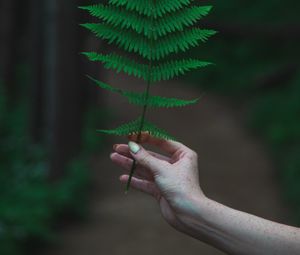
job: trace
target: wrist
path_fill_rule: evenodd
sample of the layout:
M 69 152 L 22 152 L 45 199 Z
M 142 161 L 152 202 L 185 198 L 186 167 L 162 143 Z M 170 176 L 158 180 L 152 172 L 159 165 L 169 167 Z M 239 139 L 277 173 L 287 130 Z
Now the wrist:
M 211 218 L 213 212 L 212 207 L 215 202 L 206 197 L 204 194 L 193 195 L 189 196 L 190 197 L 183 201 L 182 200 L 180 210 L 177 211 L 177 218 L 181 223 L 183 227 L 183 232 L 197 239 L 205 242 L 210 243 L 209 239 L 210 234 L 215 231 L 212 226 L 210 216 Z
M 209 203 L 209 199 L 201 192 L 192 192 L 188 194 L 187 195 L 176 198 L 175 206 L 176 214 L 178 218 L 183 224 L 188 225 L 193 221 L 196 219 L 202 218 L 202 213 L 208 205 Z
M 223 205 L 222 205 L 204 196 L 199 196 L 195 197 L 191 197 L 188 203 L 189 210 L 178 214 L 178 218 L 181 223 L 183 227 L 183 232 L 188 235 L 208 244 L 213 246 L 221 250 L 226 252 L 234 250 L 233 247 L 238 247 L 239 245 L 238 241 L 232 237 L 228 231 L 224 227 L 224 221 L 226 221 L 226 215 L 220 212 L 224 210 Z

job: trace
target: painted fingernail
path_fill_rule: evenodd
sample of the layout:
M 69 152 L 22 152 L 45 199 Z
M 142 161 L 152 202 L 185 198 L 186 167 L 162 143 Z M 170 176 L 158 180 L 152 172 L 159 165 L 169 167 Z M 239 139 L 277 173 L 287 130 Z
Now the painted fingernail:
M 135 154 L 139 152 L 138 151 L 140 150 L 140 147 L 137 143 L 133 142 L 130 141 L 128 144 L 130 151 Z

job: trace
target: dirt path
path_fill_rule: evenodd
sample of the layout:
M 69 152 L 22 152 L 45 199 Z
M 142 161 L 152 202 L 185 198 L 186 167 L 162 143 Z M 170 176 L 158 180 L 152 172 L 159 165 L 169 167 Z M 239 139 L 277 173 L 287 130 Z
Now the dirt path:
M 182 109 L 153 111 L 149 113 L 149 119 L 160 126 L 170 131 L 180 140 L 198 152 L 200 160 L 201 183 L 205 192 L 209 197 L 234 208 L 242 210 L 270 219 L 284 222 L 287 217 L 286 210 L 280 199 L 279 189 L 274 176 L 274 170 L 263 147 L 258 141 L 248 134 L 241 124 L 237 112 L 219 99 L 207 95 L 200 104 Z M 62 244 L 55 250 L 46 255 L 151 255 L 155 254 L 178 255 L 186 254 L 193 255 L 219 255 L 223 253 L 175 231 L 164 222 L 160 215 L 158 206 L 154 200 L 142 194 L 132 191 L 129 195 L 125 196 L 118 180 L 121 170 L 112 165 L 108 157 L 112 148 L 108 148 L 95 162 L 94 179 L 95 188 L 90 208 L 90 216 L 88 221 L 79 225 L 69 228 L 62 233 Z M 128 106 L 127 102 L 118 96 L 106 94 L 105 99 L 112 109 L 116 110 L 116 120 L 109 128 L 137 117 L 141 110 L 133 106 Z M 199 90 L 193 89 L 183 84 L 172 83 L 159 86 L 153 88 L 153 94 L 191 99 L 200 96 Z M 112 74 L 110 80 L 111 84 L 122 84 L 124 88 L 129 84 L 131 88 L 143 90 L 143 85 L 138 84 L 135 80 L 123 84 L 123 78 L 116 79 Z M 125 141 L 124 139 L 113 139 L 110 143 Z

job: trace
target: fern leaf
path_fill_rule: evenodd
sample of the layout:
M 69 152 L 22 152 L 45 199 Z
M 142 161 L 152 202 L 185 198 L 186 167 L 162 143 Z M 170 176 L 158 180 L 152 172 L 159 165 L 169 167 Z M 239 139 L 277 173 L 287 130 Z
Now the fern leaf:
M 206 67 L 210 65 L 212 65 L 212 63 L 198 60 L 194 59 L 188 59 L 184 60 L 179 60 L 171 61 L 167 63 L 159 65 L 160 66 L 153 67 L 152 78 L 151 78 L 153 82 L 161 81 L 165 80 L 169 80 L 177 76 L 182 75 L 191 70 Z
M 198 99 L 190 100 L 184 100 L 175 98 L 171 98 L 156 96 L 149 96 L 147 100 L 146 95 L 145 93 L 142 94 L 130 92 L 124 92 L 124 94 L 123 95 L 127 97 L 129 102 L 136 105 L 140 106 L 144 106 L 146 105 L 150 108 L 169 108 L 182 107 L 190 105 L 195 104 L 199 101 L 199 97 Z
M 140 118 L 137 120 L 135 120 L 128 123 L 122 125 L 114 129 L 108 130 L 97 130 L 97 132 L 113 135 L 123 136 L 133 134 L 138 133 L 140 126 L 141 119 Z
M 162 107 L 167 108 L 182 107 L 190 105 L 195 104 L 199 101 L 199 97 L 198 99 L 190 100 L 185 100 L 173 98 L 169 98 L 157 96 L 149 96 L 147 101 L 146 94 L 144 93 L 136 93 L 115 88 L 105 83 L 95 79 L 90 76 L 86 76 L 98 86 L 101 87 L 101 88 L 112 92 L 117 93 L 127 98 L 129 102 L 130 103 L 139 106 L 143 106 L 147 105 L 149 107 L 154 108 L 158 108 Z
M 148 38 L 139 36 L 134 32 L 127 31 L 116 29 L 110 26 L 103 24 L 89 23 L 81 25 L 93 32 L 97 36 L 108 41 L 109 44 L 116 43 L 118 47 L 124 48 L 127 52 L 134 52 L 149 60 L 159 60 L 173 53 L 177 53 L 180 51 L 185 51 L 193 47 L 198 46 L 200 42 L 205 42 L 208 38 L 216 33 L 214 30 L 200 29 L 197 28 L 188 30 L 184 32 L 179 32 L 171 35 L 167 37 L 164 37 L 153 42 Z
M 152 136 L 163 139 L 176 141 L 176 138 L 172 136 L 167 132 L 163 129 L 159 128 L 153 124 L 147 121 L 145 121 L 144 125 L 144 129 L 143 127 L 142 132 L 149 132 Z
M 105 68 L 108 69 L 113 69 L 117 71 L 118 73 L 122 71 L 128 75 L 132 75 L 138 78 L 144 79 L 145 81 L 149 80 L 147 69 L 149 68 L 146 65 L 138 63 L 125 57 L 120 56 L 115 54 L 104 55 L 93 52 L 83 52 L 82 54 L 86 56 L 91 61 L 97 62 L 101 62 L 103 63 Z
M 157 96 L 150 96 L 148 102 L 149 107 L 153 107 L 160 108 L 162 107 L 167 108 L 182 107 L 198 103 L 199 99 L 199 98 L 192 100 L 185 100 L 174 98 L 168 98 Z
M 134 32 L 115 28 L 106 24 L 100 23 L 89 23 L 85 24 L 82 24 L 82 26 L 91 31 L 99 38 L 107 40 L 109 44 L 115 43 L 118 47 L 123 49 L 129 52 L 133 52 L 137 53 L 143 57 L 148 58 L 151 56 L 151 52 L 150 41 L 146 38 L 140 36 Z
M 88 11 L 90 15 L 98 18 L 109 25 L 115 28 L 118 28 L 122 30 L 127 29 L 131 29 L 137 33 L 145 36 L 150 39 L 152 38 L 156 39 L 167 34 L 172 32 L 181 31 L 186 27 L 190 26 L 194 24 L 200 19 L 205 16 L 209 13 L 212 7 L 210 6 L 196 6 L 185 8 L 176 12 L 159 18 L 153 21 L 148 17 L 139 15 L 136 13 L 130 12 L 124 9 L 122 9 L 112 6 L 105 6 L 101 4 L 94 5 L 81 7 L 78 8 Z
M 108 90 L 108 91 L 116 93 L 121 94 L 124 92 L 120 89 L 115 88 L 105 83 L 95 79 L 92 77 L 88 75 L 86 76 L 95 83 L 96 83 L 96 85 L 103 89 Z
M 183 31 L 185 27 L 191 26 L 195 24 L 196 22 L 208 14 L 212 8 L 211 6 L 195 6 L 191 7 L 185 8 L 169 15 L 165 15 L 159 19 L 155 20 L 154 23 L 154 33 L 157 37 L 166 35 L 166 34 L 178 31 Z
M 185 6 L 189 5 L 191 2 L 191 0 L 163 0 L 159 1 L 147 0 L 109 0 L 109 3 L 118 7 L 124 7 L 126 10 L 131 11 L 135 11 L 139 13 L 147 16 L 151 16 L 155 18 L 160 17 L 167 13 L 173 12 L 180 9 Z
M 145 57 L 155 60 L 159 60 L 173 53 L 177 53 L 181 51 L 184 52 L 188 50 L 192 47 L 196 47 L 202 42 L 207 42 L 208 38 L 216 34 L 216 31 L 212 30 L 195 28 L 183 32 L 179 32 L 162 38 L 162 39 L 158 40 L 153 43 L 153 50 L 150 55 Z
M 130 12 L 124 9 L 122 9 L 112 6 L 105 6 L 101 4 L 96 4 L 98 5 L 93 5 L 79 8 L 89 11 L 90 15 L 98 18 L 107 24 L 113 26 L 111 27 L 117 28 L 122 30 L 127 29 L 131 29 L 139 34 L 143 34 L 150 38 L 153 33 L 151 19 L 150 21 L 149 17 L 139 15 L 136 13 Z
M 152 68 L 152 72 L 149 77 L 147 65 L 141 64 L 138 63 L 125 57 L 114 54 L 104 55 L 93 52 L 84 52 L 82 54 L 88 57 L 90 61 L 102 62 L 105 68 L 110 69 L 115 69 L 118 73 L 122 71 L 127 74 L 140 78 L 146 81 L 156 82 L 169 80 L 177 76 L 182 75 L 191 70 L 201 68 L 211 65 L 213 63 L 198 60 L 194 59 L 178 60 L 171 61 L 166 63 L 155 66 Z
M 98 133 L 103 133 L 111 135 L 124 136 L 130 135 L 132 134 L 136 134 L 140 131 L 141 127 L 141 123 L 142 119 L 138 117 L 138 119 L 122 125 L 114 129 L 108 130 L 97 130 Z M 173 136 L 169 135 L 166 131 L 157 127 L 153 124 L 147 121 L 144 121 L 144 124 L 141 131 L 144 132 L 148 132 L 153 136 L 164 139 L 172 140 L 176 140 Z

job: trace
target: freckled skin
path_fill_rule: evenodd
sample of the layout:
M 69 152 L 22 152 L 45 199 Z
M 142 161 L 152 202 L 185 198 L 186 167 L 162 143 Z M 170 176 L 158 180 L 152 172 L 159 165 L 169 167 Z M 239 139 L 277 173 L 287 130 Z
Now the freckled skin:
M 136 171 L 131 183 L 132 187 L 153 196 L 158 202 L 163 216 L 168 223 L 176 229 L 201 241 L 209 244 L 229 254 L 238 255 L 300 255 L 300 229 L 273 222 L 239 211 L 233 209 L 209 199 L 204 194 L 199 184 L 198 165 L 198 158 L 196 153 L 184 145 L 177 142 L 158 139 L 150 136 L 146 133 L 142 134 L 141 144 L 151 144 L 156 146 L 168 154 L 170 156 L 165 156 L 151 151 L 147 151 L 140 146 L 140 150 L 136 151 L 136 146 L 132 153 L 127 145 L 123 144 L 115 145 L 114 150 L 115 152 L 111 154 L 111 160 L 124 169 L 126 174 L 120 177 L 121 182 L 125 184 L 128 180 L 128 175 L 134 157 L 137 162 L 137 166 Z M 137 139 L 134 135 L 128 138 L 133 141 Z

